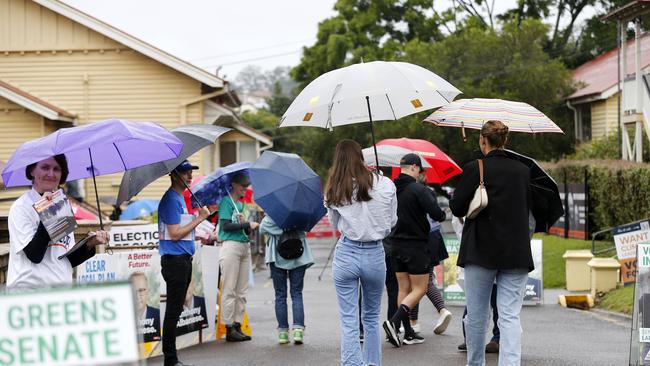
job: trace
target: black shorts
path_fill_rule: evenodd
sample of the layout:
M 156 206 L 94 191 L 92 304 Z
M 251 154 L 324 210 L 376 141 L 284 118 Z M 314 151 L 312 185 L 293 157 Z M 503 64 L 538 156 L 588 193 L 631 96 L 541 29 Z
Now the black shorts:
M 430 274 L 432 267 L 431 255 L 429 251 L 425 246 L 411 247 L 400 247 L 398 243 L 391 251 L 391 264 L 392 270 L 396 273 L 407 273 L 413 275 L 417 275 Z

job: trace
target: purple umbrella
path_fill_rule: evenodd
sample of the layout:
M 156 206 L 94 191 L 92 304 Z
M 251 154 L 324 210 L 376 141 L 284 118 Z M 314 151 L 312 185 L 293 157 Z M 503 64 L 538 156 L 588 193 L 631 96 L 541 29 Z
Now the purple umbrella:
M 78 127 L 60 129 L 50 135 L 24 143 L 12 155 L 2 172 L 2 177 L 6 187 L 11 187 L 31 185 L 25 174 L 25 168 L 29 165 L 58 154 L 65 154 L 69 169 L 68 182 L 93 176 L 96 197 L 97 195 L 95 176 L 114 173 L 178 157 L 184 144 L 175 136 L 160 125 L 150 122 L 134 122 L 116 119 L 111 119 Z M 100 216 L 100 226 L 104 227 Z M 99 210 L 99 199 L 97 205 Z

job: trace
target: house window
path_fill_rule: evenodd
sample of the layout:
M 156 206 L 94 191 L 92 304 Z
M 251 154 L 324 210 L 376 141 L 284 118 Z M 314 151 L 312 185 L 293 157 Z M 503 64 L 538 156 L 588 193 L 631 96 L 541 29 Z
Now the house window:
M 255 161 L 257 158 L 256 144 L 255 141 L 239 141 L 239 149 L 240 153 L 239 160 L 242 161 Z
M 237 151 L 236 153 L 237 143 L 234 141 L 228 141 L 224 142 L 220 142 L 220 166 L 223 167 L 231 164 L 237 162 Z
M 586 104 L 581 107 L 580 115 L 581 123 L 581 133 L 582 139 L 587 141 L 591 140 L 592 136 L 591 131 L 591 104 Z

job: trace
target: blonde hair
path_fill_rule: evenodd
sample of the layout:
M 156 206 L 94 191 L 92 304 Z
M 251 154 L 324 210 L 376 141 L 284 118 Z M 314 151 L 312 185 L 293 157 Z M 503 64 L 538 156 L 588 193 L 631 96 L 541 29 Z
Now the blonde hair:
M 483 137 L 487 139 L 489 145 L 495 148 L 500 148 L 504 147 L 507 140 L 508 135 L 509 131 L 508 127 L 502 122 L 497 120 L 488 120 L 482 127 L 480 133 Z

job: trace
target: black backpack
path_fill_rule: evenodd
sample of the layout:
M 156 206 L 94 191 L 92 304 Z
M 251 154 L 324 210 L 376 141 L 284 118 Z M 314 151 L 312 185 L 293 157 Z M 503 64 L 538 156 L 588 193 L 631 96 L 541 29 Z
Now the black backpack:
M 280 236 L 276 249 L 279 255 L 283 258 L 289 260 L 298 258 L 303 255 L 304 249 L 303 244 L 298 230 L 287 230 Z

